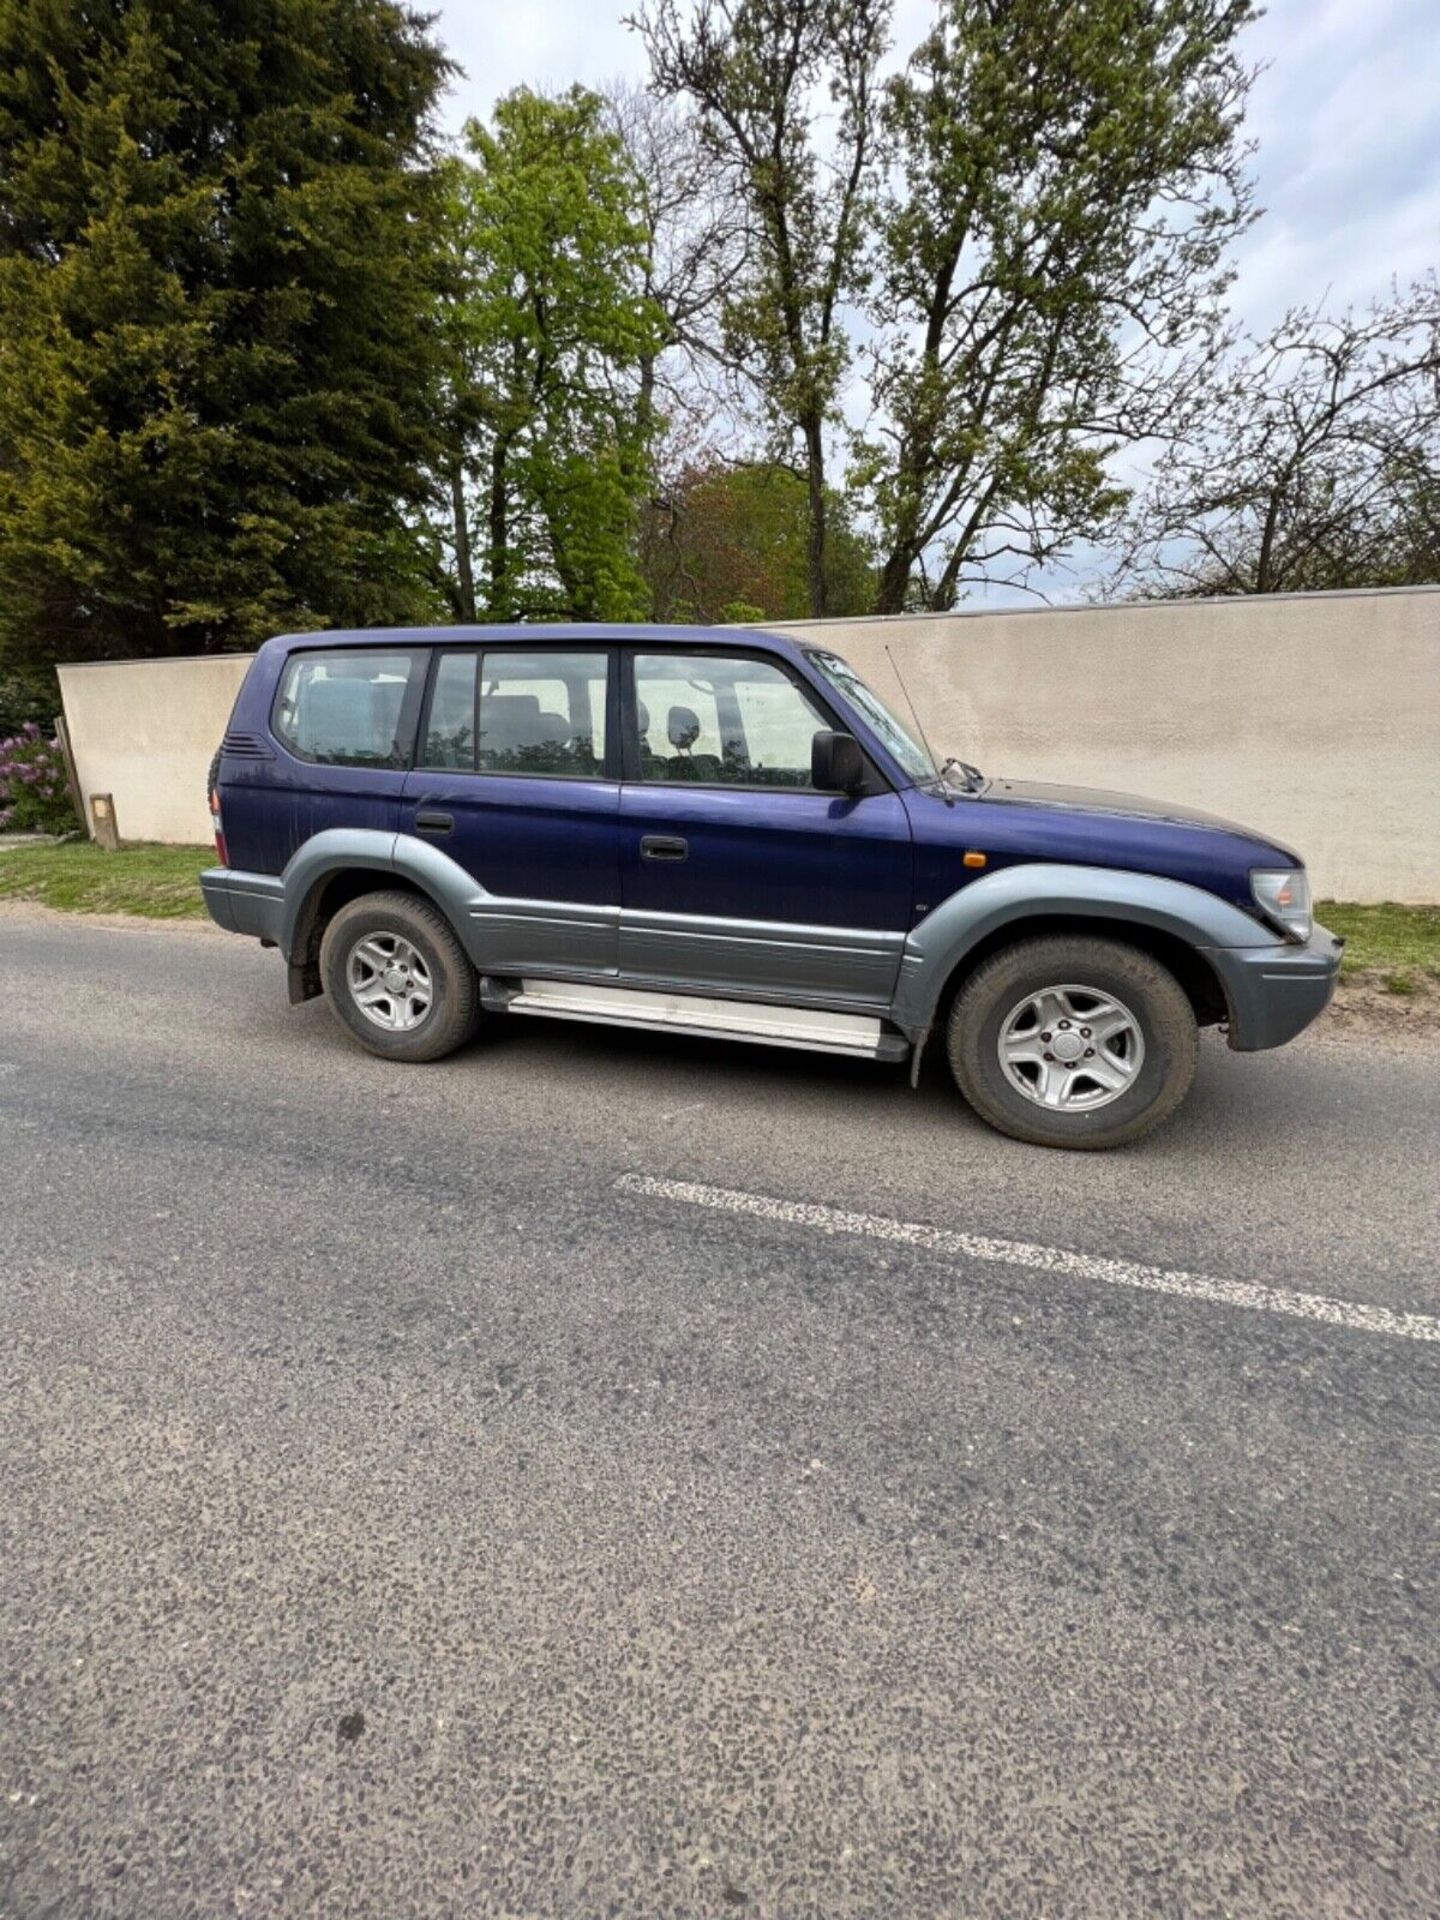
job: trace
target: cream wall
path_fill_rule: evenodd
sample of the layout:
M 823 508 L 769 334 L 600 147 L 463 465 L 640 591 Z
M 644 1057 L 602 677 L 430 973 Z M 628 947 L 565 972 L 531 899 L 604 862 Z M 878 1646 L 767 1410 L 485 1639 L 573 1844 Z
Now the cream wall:
M 905 710 L 886 648 L 900 667 L 935 751 L 974 761 L 987 773 L 1114 787 L 1201 806 L 1271 833 L 1304 855 L 1320 896 L 1419 903 L 1440 902 L 1440 587 L 1416 590 L 1257 597 L 1133 606 L 794 623 L 783 629 L 841 652 L 903 714 Z
M 158 661 L 99 663 L 60 667 L 59 674 L 66 720 L 88 816 L 91 795 L 112 793 L 121 839 L 203 844 L 211 835 L 205 788 L 209 764 L 226 726 L 237 693 L 251 660 L 249 655 L 233 655 Z
M 1123 788 L 1198 805 L 1270 832 L 1305 855 L 1320 894 L 1359 901 L 1440 902 L 1440 588 L 1409 591 L 1273 597 L 1135 606 L 796 623 L 787 630 L 834 647 L 904 711 L 885 648 L 893 650 L 936 750 L 973 760 L 988 772 Z M 122 838 L 203 842 L 209 835 L 203 782 L 249 659 L 226 657 L 63 667 L 62 691 L 83 793 L 112 792 Z

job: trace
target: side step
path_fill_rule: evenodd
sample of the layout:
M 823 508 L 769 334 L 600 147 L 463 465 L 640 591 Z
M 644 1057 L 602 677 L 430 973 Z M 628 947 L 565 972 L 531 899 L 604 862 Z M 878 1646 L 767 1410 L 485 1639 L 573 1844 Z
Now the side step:
M 827 1052 L 884 1061 L 901 1061 L 909 1054 L 909 1044 L 899 1033 L 887 1032 L 879 1017 L 571 982 L 524 979 L 517 987 L 486 976 L 482 981 L 482 1004 L 493 1010 L 655 1030 L 680 1031 L 701 1036 Z

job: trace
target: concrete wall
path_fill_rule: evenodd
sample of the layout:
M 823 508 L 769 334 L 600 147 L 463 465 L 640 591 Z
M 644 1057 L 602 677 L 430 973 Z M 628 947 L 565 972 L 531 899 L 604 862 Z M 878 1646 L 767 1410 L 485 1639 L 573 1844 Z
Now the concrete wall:
M 1197 805 L 1269 832 L 1304 855 L 1320 897 L 1417 903 L 1440 902 L 1440 588 L 1243 598 L 1149 605 L 793 623 L 784 630 L 834 648 L 905 715 L 887 646 L 898 663 L 936 752 L 972 760 L 988 773 L 1116 787 Z
M 786 629 L 836 648 L 904 713 L 886 647 L 895 655 L 936 750 L 973 760 L 988 772 L 1117 787 L 1198 805 L 1270 832 L 1305 855 L 1320 894 L 1359 901 L 1440 902 L 1440 588 L 1430 589 L 796 624 Z M 203 780 L 249 660 L 233 657 L 64 667 L 62 690 L 83 793 L 112 792 L 122 838 L 202 842 L 209 837 Z
M 62 667 L 59 672 L 65 714 L 87 813 L 91 794 L 112 793 L 121 839 L 204 844 L 211 835 L 205 788 L 208 765 L 224 731 L 251 656 L 235 655 L 142 662 L 105 662 Z

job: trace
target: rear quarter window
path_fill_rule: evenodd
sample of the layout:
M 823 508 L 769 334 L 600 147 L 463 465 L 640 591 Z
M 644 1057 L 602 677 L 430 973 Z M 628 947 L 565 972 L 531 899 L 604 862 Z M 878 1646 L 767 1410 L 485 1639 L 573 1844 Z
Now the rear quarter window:
M 345 649 L 297 652 L 286 663 L 272 713 L 272 731 L 295 755 L 322 764 L 382 768 L 405 768 L 409 763 L 426 658 L 425 650 Z

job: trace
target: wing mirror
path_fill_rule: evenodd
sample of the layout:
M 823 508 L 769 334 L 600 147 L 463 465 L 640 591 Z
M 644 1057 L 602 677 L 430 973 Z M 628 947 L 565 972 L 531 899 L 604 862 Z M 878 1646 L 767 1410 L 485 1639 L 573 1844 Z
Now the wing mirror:
M 814 734 L 812 744 L 811 784 L 817 791 L 855 794 L 863 786 L 865 775 L 864 758 L 858 742 L 851 734 L 821 729 Z

